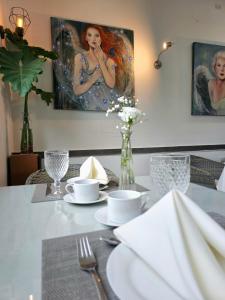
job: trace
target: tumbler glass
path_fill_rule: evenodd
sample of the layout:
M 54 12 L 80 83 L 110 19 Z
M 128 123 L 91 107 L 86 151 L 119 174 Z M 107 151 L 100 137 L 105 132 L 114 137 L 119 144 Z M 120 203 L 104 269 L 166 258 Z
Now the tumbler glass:
M 151 155 L 150 160 L 150 175 L 151 181 L 153 185 L 154 190 L 158 193 L 159 196 L 163 196 L 168 192 L 173 189 L 177 189 L 184 193 L 187 191 L 190 181 L 190 154 L 175 154 L 171 153 L 169 154 L 155 154 Z

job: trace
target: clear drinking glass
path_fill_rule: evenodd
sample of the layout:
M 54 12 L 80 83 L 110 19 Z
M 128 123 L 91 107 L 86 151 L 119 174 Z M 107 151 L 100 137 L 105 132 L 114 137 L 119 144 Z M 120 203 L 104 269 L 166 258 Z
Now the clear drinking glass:
M 44 153 L 44 162 L 45 168 L 48 174 L 54 181 L 54 189 L 53 189 L 51 194 L 48 195 L 51 197 L 58 198 L 62 198 L 63 193 L 60 188 L 60 181 L 65 175 L 68 169 L 69 163 L 69 152 L 67 151 L 54 150 L 52 151 L 46 150 Z
M 187 191 L 190 181 L 190 154 L 153 154 L 150 158 L 150 176 L 153 187 L 160 197 L 164 195 L 172 189 L 177 189 L 184 193 Z

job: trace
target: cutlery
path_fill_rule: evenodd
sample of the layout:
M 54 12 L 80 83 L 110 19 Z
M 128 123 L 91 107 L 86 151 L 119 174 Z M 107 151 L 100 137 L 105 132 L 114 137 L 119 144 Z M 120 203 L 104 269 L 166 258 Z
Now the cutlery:
M 99 236 L 99 240 L 103 241 L 107 243 L 112 246 L 116 246 L 120 244 L 120 242 L 117 238 L 113 237 L 107 238 L 101 236 L 100 238 Z
M 79 243 L 77 246 L 78 250 L 78 258 L 81 270 L 87 271 L 91 274 L 96 286 L 99 300 L 106 300 L 108 299 L 105 291 L 104 288 L 101 278 L 96 270 L 97 264 L 97 262 L 90 245 L 87 236 L 80 238 Z
M 100 186 L 99 189 L 99 191 L 101 191 L 106 189 L 110 186 L 107 185 L 103 185 L 105 186 Z

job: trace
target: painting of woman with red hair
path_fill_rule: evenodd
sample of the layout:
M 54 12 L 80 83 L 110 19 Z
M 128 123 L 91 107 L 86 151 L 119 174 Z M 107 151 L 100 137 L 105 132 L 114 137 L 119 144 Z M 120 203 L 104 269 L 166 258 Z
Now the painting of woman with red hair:
M 53 48 L 59 53 L 59 59 L 54 65 L 54 83 L 57 96 L 55 104 L 55 108 L 66 109 L 75 109 L 89 111 L 107 111 L 110 102 L 117 101 L 118 97 L 124 95 L 131 98 L 134 94 L 133 55 L 133 32 L 130 30 L 108 27 L 99 25 L 73 21 L 63 21 L 63 26 L 56 26 L 61 19 L 52 18 Z M 64 74 L 66 70 L 69 74 Z

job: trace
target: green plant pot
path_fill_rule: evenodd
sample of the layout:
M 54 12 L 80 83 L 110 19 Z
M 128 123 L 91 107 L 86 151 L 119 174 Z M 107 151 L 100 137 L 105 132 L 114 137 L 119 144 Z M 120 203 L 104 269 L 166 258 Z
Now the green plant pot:
M 21 139 L 21 146 L 20 148 L 22 153 L 29 153 L 33 152 L 33 137 L 32 130 L 29 126 L 29 124 L 24 123 L 23 125 Z
M 23 121 L 23 125 L 21 139 L 21 144 L 20 148 L 22 153 L 29 153 L 33 152 L 33 139 L 32 130 L 29 125 L 29 121 L 28 104 L 28 92 L 25 96 L 24 107 Z

